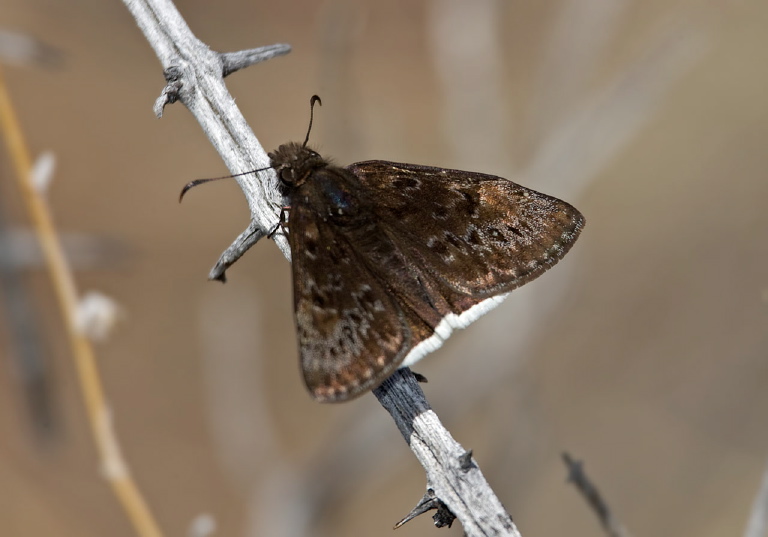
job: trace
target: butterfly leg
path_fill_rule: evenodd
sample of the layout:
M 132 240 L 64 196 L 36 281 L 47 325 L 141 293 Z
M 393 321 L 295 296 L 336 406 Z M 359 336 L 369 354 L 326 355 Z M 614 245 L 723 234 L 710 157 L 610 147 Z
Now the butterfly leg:
M 289 227 L 289 223 L 286 216 L 289 212 L 291 208 L 290 206 L 281 206 L 279 221 L 272 230 L 268 233 L 267 238 L 271 239 L 277 232 L 278 229 L 282 229 L 285 234 Z

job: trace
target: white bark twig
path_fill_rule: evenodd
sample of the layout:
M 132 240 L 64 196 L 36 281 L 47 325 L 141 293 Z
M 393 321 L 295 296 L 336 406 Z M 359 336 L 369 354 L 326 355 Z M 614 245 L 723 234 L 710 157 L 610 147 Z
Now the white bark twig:
M 264 168 L 257 181 L 250 173 L 237 179 L 248 201 L 252 216 L 252 223 L 222 255 L 209 277 L 223 280 L 225 270 L 251 246 L 276 226 L 281 202 L 274 171 L 270 169 L 267 155 L 246 123 L 224 85 L 223 77 L 237 69 L 289 51 L 289 45 L 278 45 L 236 53 L 222 54 L 212 51 L 194 36 L 170 0 L 124 0 L 162 63 L 167 84 L 155 106 L 156 115 L 160 116 L 165 105 L 179 100 L 189 108 L 233 174 Z M 390 413 L 427 473 L 428 494 L 434 494 L 427 504 L 439 508 L 440 524 L 450 524 L 454 515 L 461 522 L 467 535 L 519 535 L 513 522 L 491 490 L 471 456 L 451 436 L 428 405 L 421 390 L 408 369 L 396 373 L 374 392 L 380 402 Z M 284 237 L 278 233 L 274 238 L 283 253 L 289 258 L 289 249 Z
M 379 401 L 392 416 L 401 433 L 424 468 L 427 475 L 427 493 L 412 512 L 395 527 L 398 527 L 411 518 L 423 512 L 422 507 L 439 509 L 434 521 L 437 526 L 450 525 L 450 514 L 459 519 L 467 536 L 494 535 L 519 537 L 520 534 L 511 518 L 495 495 L 472 457 L 472 452 L 464 449 L 443 426 L 427 401 L 413 373 L 407 368 L 401 368 L 373 392 Z
M 290 51 L 290 45 L 277 45 L 233 53 L 221 54 L 212 50 L 194 36 L 171 0 L 124 0 L 162 64 L 167 84 L 155 106 L 155 113 L 160 116 L 165 105 L 180 100 L 195 117 L 231 172 L 237 174 L 259 169 L 265 169 L 257 174 L 242 175 L 236 178 L 248 201 L 253 225 L 247 232 L 253 239 L 242 246 L 249 246 L 264 236 L 277 225 L 281 197 L 276 187 L 277 181 L 266 153 L 246 122 L 224 84 L 223 77 L 237 69 Z M 223 280 L 224 271 L 247 249 L 237 249 L 234 245 L 227 250 L 229 262 L 217 264 L 209 277 Z M 289 258 L 289 248 L 284 236 L 278 233 L 274 238 L 281 251 Z

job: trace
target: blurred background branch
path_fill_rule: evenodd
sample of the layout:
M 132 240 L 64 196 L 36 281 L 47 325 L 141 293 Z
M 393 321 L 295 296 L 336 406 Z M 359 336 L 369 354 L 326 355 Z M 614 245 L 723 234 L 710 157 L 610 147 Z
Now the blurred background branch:
M 744 533 L 744 537 L 765 537 L 768 532 L 768 465 L 763 473 L 760 485 L 757 493 L 753 501 L 749 518 Z
M 600 493 L 597 488 L 588 477 L 585 471 L 583 462 L 575 460 L 567 453 L 563 453 L 562 458 L 568 470 L 568 482 L 572 483 L 582 496 L 596 516 L 609 537 L 630 537 L 630 533 L 626 530 L 605 499 Z
M 129 472 L 128 465 L 122 456 L 120 446 L 113 427 L 111 414 L 106 401 L 93 347 L 86 331 L 82 330 L 82 321 L 78 322 L 78 315 L 81 305 L 73 275 L 58 237 L 51 213 L 44 195 L 46 185 L 38 181 L 37 186 L 33 181 L 33 165 L 3 77 L 0 71 L 0 127 L 13 166 L 18 187 L 42 251 L 46 267 L 66 330 L 71 351 L 75 364 L 92 436 L 99 453 L 101 469 L 112 490 L 134 527 L 136 533 L 142 537 L 158 537 L 162 535 L 141 493 Z

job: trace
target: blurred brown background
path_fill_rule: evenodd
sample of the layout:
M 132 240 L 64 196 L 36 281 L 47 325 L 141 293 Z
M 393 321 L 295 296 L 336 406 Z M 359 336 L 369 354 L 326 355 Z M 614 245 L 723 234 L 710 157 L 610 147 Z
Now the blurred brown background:
M 585 460 L 587 470 L 635 536 L 741 535 L 768 456 L 768 99 L 768 3 L 761 0 L 642 2 L 608 0 L 251 2 L 186 0 L 176 3 L 195 34 L 216 50 L 228 51 L 286 41 L 294 52 L 228 77 L 229 88 L 265 149 L 305 135 L 310 94 L 323 96 L 312 136 L 313 146 L 342 164 L 374 158 L 462 168 L 501 175 L 573 202 L 588 218 L 584 234 L 566 260 L 422 362 L 417 369 L 429 378 L 426 394 L 448 428 L 474 455 L 524 535 L 598 535 L 600 527 L 565 477 L 561 450 Z M 0 10 L 2 29 L 29 34 L 62 51 L 55 68 L 6 65 L 4 72 L 32 152 L 54 151 L 58 167 L 48 195 L 60 233 L 85 236 L 85 251 L 72 252 L 80 292 L 96 289 L 120 302 L 125 318 L 96 349 L 125 455 L 166 535 L 186 535 L 195 517 L 208 513 L 225 536 L 387 535 L 423 494 L 424 474 L 391 421 L 371 395 L 343 406 L 318 406 L 305 393 L 298 372 L 288 265 L 271 242 L 263 240 L 230 270 L 226 286 L 205 281 L 210 266 L 248 222 L 248 209 L 235 181 L 203 187 L 178 206 L 178 189 L 190 179 L 228 173 L 187 110 L 176 103 L 157 121 L 151 108 L 164 83 L 159 63 L 121 1 L 5 0 Z M 11 261 L 16 268 L 0 315 L 0 525 L 5 536 L 128 536 L 134 534 L 100 474 L 63 329 L 46 275 L 33 260 Z M 22 286 L 32 306 L 32 338 L 45 362 L 46 383 L 29 397 L 18 363 L 21 345 L 9 290 Z M 4 149 L 0 166 L 4 234 L 19 235 L 27 226 Z M 399 529 L 397 535 L 461 535 L 461 527 L 437 531 L 426 516 Z M 51 410 L 47 434 L 32 419 L 45 419 L 45 410 L 30 411 L 30 401 Z

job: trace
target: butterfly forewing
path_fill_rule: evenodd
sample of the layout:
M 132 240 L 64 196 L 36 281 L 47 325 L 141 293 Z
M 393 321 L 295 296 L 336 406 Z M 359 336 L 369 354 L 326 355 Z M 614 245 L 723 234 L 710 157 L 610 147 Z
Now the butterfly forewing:
M 295 312 L 302 369 L 306 385 L 315 399 L 328 402 L 350 399 L 376 386 L 393 371 L 402 360 L 410 345 L 410 331 L 404 315 L 394 299 L 382 283 L 372 275 L 344 233 L 340 233 L 325 219 L 298 198 L 290 210 L 289 239 L 292 255 Z
M 537 277 L 563 257 L 576 239 L 584 223 L 583 216 L 568 203 L 521 186 L 505 179 L 485 174 L 382 161 L 367 161 L 354 164 L 348 168 L 362 183 L 361 189 L 375 199 L 374 209 L 376 219 L 386 221 L 394 239 L 410 257 L 444 285 L 458 293 L 481 299 L 509 291 Z

